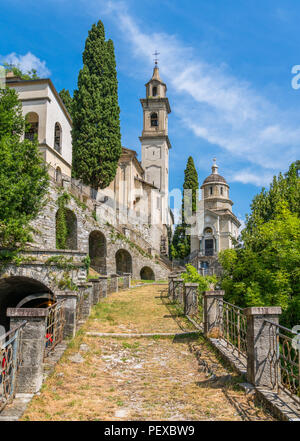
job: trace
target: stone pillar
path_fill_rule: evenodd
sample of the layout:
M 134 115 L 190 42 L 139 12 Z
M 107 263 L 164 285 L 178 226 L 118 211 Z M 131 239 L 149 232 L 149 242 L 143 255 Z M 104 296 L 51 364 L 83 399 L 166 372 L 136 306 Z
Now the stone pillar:
M 110 279 L 111 277 L 111 290 L 112 294 L 114 292 L 118 292 L 118 275 L 116 274 L 111 274 Z
M 123 274 L 124 278 L 124 289 L 129 289 L 131 284 L 130 281 L 131 283 L 131 273 L 125 273 Z
M 223 307 L 223 300 L 225 291 L 221 290 L 216 290 L 212 291 L 205 291 L 203 297 L 203 316 L 204 332 L 207 337 L 212 337 L 217 338 L 221 336 L 223 332 L 223 313 L 222 315 Z
M 90 315 L 93 302 L 93 284 L 88 282 L 84 283 L 82 283 L 78 284 L 79 289 L 81 292 L 83 296 L 82 317 L 84 319 L 85 319 Z
M 177 275 L 171 274 L 168 277 L 168 294 L 169 298 L 173 300 L 174 294 L 174 290 L 173 281 L 176 277 L 177 279 Z
M 97 304 L 99 302 L 100 294 L 100 280 L 98 279 L 89 279 L 89 282 L 92 283 L 93 287 L 93 305 Z
M 7 316 L 10 317 L 10 329 L 13 329 L 25 320 L 27 321 L 23 331 L 20 350 L 20 357 L 21 361 L 19 369 L 16 392 L 19 393 L 35 393 L 39 391 L 43 381 L 43 362 L 45 345 L 46 327 L 47 323 L 48 309 L 34 308 L 7 308 Z
M 187 315 L 191 315 L 191 316 L 200 314 L 199 313 L 198 306 L 198 284 L 196 283 L 186 283 L 184 286 L 184 314 Z
M 100 285 L 101 295 L 100 293 L 101 298 L 106 298 L 107 296 L 107 282 L 108 276 L 99 276 Z
M 57 300 L 65 300 L 63 307 L 65 316 L 65 324 L 64 328 L 63 337 L 65 338 L 69 336 L 74 338 L 76 331 L 76 322 L 77 318 L 76 315 L 77 295 L 77 291 L 59 291 L 55 293 Z
M 173 301 L 176 301 L 182 304 L 183 304 L 183 296 L 184 284 L 184 280 L 180 278 L 174 278 L 172 284 L 173 282 Z
M 248 381 L 256 386 L 265 386 L 274 389 L 276 381 L 275 381 L 278 377 L 278 367 L 276 362 L 277 352 L 276 326 L 271 326 L 264 320 L 268 320 L 276 324 L 279 324 L 279 317 L 281 313 L 281 307 L 250 307 L 244 309 L 244 313 L 247 317 L 247 381 Z

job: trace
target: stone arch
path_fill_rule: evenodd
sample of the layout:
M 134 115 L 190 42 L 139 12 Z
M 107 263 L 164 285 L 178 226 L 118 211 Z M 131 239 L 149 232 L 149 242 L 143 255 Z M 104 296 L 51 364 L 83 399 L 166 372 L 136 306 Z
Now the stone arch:
M 153 270 L 149 267 L 146 266 L 142 268 L 140 272 L 140 276 L 141 280 L 155 280 L 155 275 Z
M 25 115 L 25 119 L 27 124 L 25 129 L 25 133 L 24 135 L 25 139 L 27 139 L 31 141 L 33 141 L 36 134 L 38 137 L 39 127 L 39 117 L 37 113 L 35 112 L 30 112 Z
M 127 250 L 123 249 L 119 249 L 116 253 L 115 257 L 116 261 L 116 270 L 117 274 L 130 273 L 132 274 L 132 257 L 130 253 Z
M 60 208 L 57 210 L 56 217 L 56 244 L 58 237 L 59 233 L 58 228 L 58 220 L 61 213 L 60 210 L 64 210 L 64 215 L 66 223 L 67 231 L 67 232 L 64 249 L 75 250 L 77 249 L 77 218 L 75 214 L 72 210 L 69 209 L 64 207 L 65 208 Z M 58 249 L 62 249 L 61 248 L 57 246 Z
M 101 274 L 106 274 L 106 262 L 107 252 L 106 239 L 103 233 L 97 230 L 93 230 L 89 235 L 89 254 L 91 261 L 91 267 L 96 271 Z
M 33 295 L 38 299 L 38 295 L 44 295 L 48 296 L 48 299 L 54 300 L 55 296 L 53 290 L 40 280 L 22 275 L 25 271 L 20 271 L 16 274 L 12 274 L 6 277 L 0 278 L 0 326 L 3 326 L 7 331 L 9 327 L 9 320 L 6 316 L 6 311 L 8 307 L 17 307 L 17 305 L 21 304 L 23 299 L 25 299 Z M 33 301 L 31 307 L 37 307 L 34 305 Z

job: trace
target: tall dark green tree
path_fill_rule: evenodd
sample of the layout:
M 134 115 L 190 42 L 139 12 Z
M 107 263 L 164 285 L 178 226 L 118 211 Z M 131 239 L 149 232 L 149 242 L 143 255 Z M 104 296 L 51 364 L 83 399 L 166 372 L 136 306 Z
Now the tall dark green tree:
M 48 187 L 48 175 L 46 167 L 39 153 L 37 139 L 33 142 L 27 139 L 21 139 L 25 129 L 25 120 L 22 114 L 22 106 L 18 99 L 17 93 L 12 89 L 6 88 L 0 90 L 0 248 L 18 248 L 25 244 L 31 237 L 30 221 L 35 218 L 45 202 L 45 197 Z
M 70 115 L 72 116 L 72 104 L 73 100 L 68 89 L 62 89 L 59 93 L 60 97 L 62 100 Z
M 118 86 L 113 42 L 110 40 L 106 41 L 103 23 L 99 21 L 93 25 L 88 35 L 83 54 L 83 67 L 80 71 L 78 78 L 78 90 L 74 91 L 73 106 L 73 128 L 72 132 L 73 142 L 73 176 L 94 188 L 106 188 L 115 177 L 119 158 L 122 153 L 119 115 L 120 111 L 118 103 Z
M 187 232 L 187 228 L 190 228 L 189 220 L 186 215 L 191 215 L 196 212 L 197 204 L 197 191 L 199 188 L 198 175 L 195 166 L 193 158 L 190 156 L 188 159 L 186 168 L 184 172 L 184 183 L 183 185 L 184 197 L 182 201 L 182 219 L 181 223 L 176 226 L 173 238 L 172 247 L 172 254 L 174 258 L 182 259 L 190 254 L 190 236 Z

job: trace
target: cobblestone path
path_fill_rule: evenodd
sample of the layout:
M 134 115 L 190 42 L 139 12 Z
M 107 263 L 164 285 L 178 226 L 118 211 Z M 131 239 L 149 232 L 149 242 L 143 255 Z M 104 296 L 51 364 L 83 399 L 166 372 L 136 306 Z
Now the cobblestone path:
M 48 377 L 41 390 L 32 400 L 21 420 L 269 420 L 273 419 L 262 408 L 252 402 L 238 385 L 243 380 L 223 365 L 201 336 L 197 333 L 187 336 L 161 337 L 123 338 L 91 336 L 87 332 L 140 333 L 157 333 L 191 331 L 191 325 L 167 302 L 167 285 L 151 285 L 115 293 L 94 307 L 92 315 L 69 344 L 67 349 L 52 375 Z M 204 366 L 209 366 L 213 374 L 205 373 Z

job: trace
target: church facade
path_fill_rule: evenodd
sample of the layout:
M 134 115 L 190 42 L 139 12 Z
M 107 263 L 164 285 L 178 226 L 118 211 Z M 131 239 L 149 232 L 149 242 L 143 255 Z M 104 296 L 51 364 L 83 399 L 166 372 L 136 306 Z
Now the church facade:
M 239 221 L 232 211 L 232 207 L 233 203 L 229 196 L 229 186 L 225 178 L 218 173 L 218 167 L 215 161 L 212 167 L 212 172 L 203 182 L 201 188 L 202 194 L 198 205 L 194 223 L 191 229 L 191 249 L 190 260 L 196 267 L 200 273 L 208 274 L 213 273 L 218 273 L 219 267 L 217 258 L 220 251 L 234 247 L 234 239 L 238 239 L 239 229 L 241 225 Z

